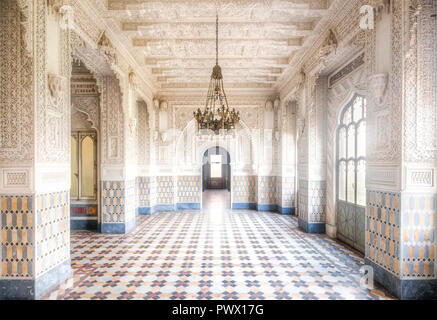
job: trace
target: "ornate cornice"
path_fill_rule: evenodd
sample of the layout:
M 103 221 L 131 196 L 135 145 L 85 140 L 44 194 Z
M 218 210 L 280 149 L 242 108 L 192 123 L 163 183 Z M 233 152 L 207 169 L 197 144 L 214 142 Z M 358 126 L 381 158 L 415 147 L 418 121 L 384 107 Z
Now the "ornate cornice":
M 362 1 L 356 1 L 334 0 L 329 9 L 329 13 L 323 17 L 314 30 L 314 36 L 309 38 L 304 44 L 305 49 L 291 59 L 289 63 L 290 67 L 288 69 L 280 79 L 275 87 L 280 92 L 282 96 L 293 90 L 295 81 L 294 78 L 298 76 L 301 70 L 304 69 L 306 73 L 315 73 L 314 69 L 320 69 L 321 63 L 327 63 L 327 58 L 320 55 L 322 48 L 326 45 L 328 40 L 331 39 L 331 47 L 339 48 L 350 43 L 351 34 L 356 35 L 359 30 L 359 8 Z M 348 23 L 347 27 L 344 27 L 340 30 L 337 29 L 344 23 Z M 333 51 L 330 49 L 327 56 Z M 356 18 L 356 23 L 351 22 Z

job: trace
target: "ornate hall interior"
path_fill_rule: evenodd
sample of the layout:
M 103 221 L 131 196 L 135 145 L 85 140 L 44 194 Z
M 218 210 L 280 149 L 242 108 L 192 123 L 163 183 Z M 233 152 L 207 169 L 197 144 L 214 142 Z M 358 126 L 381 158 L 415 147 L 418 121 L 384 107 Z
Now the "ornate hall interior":
M 412 300 L 437 299 L 436 229 L 437 211 L 437 0 L 0 0 L 0 300 L 148 299 L 235 300 Z

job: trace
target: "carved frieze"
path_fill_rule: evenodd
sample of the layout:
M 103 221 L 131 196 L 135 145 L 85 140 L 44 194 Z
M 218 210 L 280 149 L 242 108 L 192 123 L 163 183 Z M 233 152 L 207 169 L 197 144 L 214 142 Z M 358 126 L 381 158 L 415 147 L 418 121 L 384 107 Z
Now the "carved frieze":
M 342 79 L 349 75 L 351 73 L 355 70 L 360 67 L 364 64 L 364 53 L 362 53 L 354 59 L 345 66 L 333 74 L 333 75 L 329 76 L 328 80 L 329 88 L 333 86 Z

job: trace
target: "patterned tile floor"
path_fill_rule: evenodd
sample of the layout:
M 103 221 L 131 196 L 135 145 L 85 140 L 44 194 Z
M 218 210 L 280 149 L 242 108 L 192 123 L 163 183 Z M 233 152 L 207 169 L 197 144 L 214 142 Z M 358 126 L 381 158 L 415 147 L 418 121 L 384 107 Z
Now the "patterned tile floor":
M 296 218 L 275 213 L 264 213 L 252 211 L 233 211 L 227 208 L 229 204 L 222 201 L 227 193 L 207 192 L 204 198 L 204 208 L 201 212 L 191 211 L 160 213 L 150 216 L 138 216 L 136 229 L 126 235 L 108 235 L 85 231 L 71 232 L 73 276 L 42 298 L 45 299 L 334 299 L 386 299 L 384 291 L 376 289 L 371 291 L 359 288 L 359 268 L 364 262 L 357 254 L 323 235 L 310 235 L 298 230 Z

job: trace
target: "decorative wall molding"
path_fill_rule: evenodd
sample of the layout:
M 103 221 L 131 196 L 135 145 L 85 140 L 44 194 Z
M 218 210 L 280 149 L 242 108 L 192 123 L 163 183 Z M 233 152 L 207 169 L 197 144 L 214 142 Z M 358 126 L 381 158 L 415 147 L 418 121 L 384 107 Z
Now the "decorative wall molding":
M 409 186 L 424 187 L 433 187 L 434 185 L 434 169 L 423 169 L 421 170 L 417 169 L 411 170 L 407 170 L 407 175 L 408 182 L 407 182 Z
M 428 193 L 437 192 L 437 187 L 436 183 L 437 175 L 437 167 L 430 166 L 425 163 L 406 163 L 404 166 L 404 170 L 403 174 L 404 180 L 404 189 L 408 192 Z
M 382 73 L 384 74 L 376 74 L 369 77 L 369 90 L 370 92 L 376 107 L 380 107 L 383 105 L 388 83 L 388 74 Z
M 380 166 L 372 165 L 368 165 L 366 172 L 366 189 L 376 190 L 395 191 L 399 191 L 401 187 L 401 183 L 400 179 L 401 175 L 401 171 L 400 167 L 396 166 L 385 166 L 387 165 Z
M 335 84 L 343 79 L 349 75 L 355 70 L 362 66 L 365 62 L 364 61 L 364 53 L 360 53 L 356 58 L 351 61 L 346 65 L 342 67 L 337 71 L 333 74 L 328 77 L 328 88 L 332 88 Z
M 17 168 L 10 167 L 0 168 L 0 193 L 7 194 L 12 194 L 16 192 L 24 192 L 23 190 L 28 193 L 33 191 L 33 169 L 29 167 L 15 167 Z
M 101 168 L 101 180 L 104 181 L 123 181 L 125 178 L 125 169 L 123 165 L 102 165 Z
M 70 179 L 71 174 L 69 165 L 62 163 L 57 164 L 39 164 L 35 167 L 35 171 L 36 191 L 41 193 L 50 192 L 54 192 L 60 190 L 69 190 L 71 186 Z

